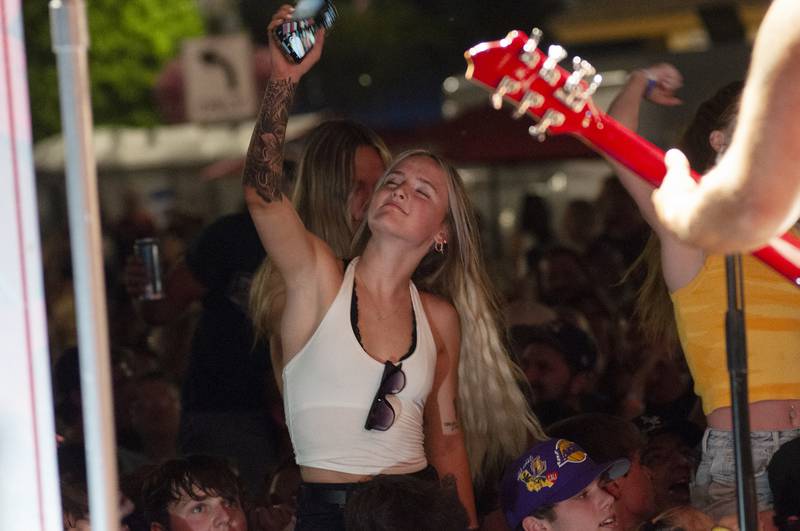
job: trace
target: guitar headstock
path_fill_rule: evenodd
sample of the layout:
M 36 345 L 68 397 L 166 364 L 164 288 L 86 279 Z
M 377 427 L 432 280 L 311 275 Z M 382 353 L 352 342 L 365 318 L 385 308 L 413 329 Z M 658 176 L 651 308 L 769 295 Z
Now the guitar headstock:
M 575 56 L 573 62 L 573 72 L 569 72 L 557 64 L 567 56 L 567 52 L 560 46 L 551 44 L 546 55 L 538 48 L 542 35 L 540 30 L 534 29 L 529 36 L 519 31 L 512 31 L 502 40 L 477 44 L 464 53 L 468 64 L 466 78 L 483 85 L 493 92 L 491 100 L 494 107 L 499 110 L 505 100 L 516 106 L 515 119 L 527 114 L 537 119 L 537 124 L 529 128 L 530 134 L 540 140 L 544 139 L 546 133 L 578 133 L 589 126 L 602 127 L 598 112 L 591 99 L 602 79 L 591 64 Z

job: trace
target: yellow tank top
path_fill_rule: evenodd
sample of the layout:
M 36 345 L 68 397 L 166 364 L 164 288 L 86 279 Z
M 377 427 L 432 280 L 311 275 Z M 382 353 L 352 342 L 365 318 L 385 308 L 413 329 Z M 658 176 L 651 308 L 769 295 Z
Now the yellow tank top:
M 749 399 L 751 403 L 765 400 L 800 399 L 800 289 L 753 257 L 743 256 L 745 317 L 746 327 Z M 696 394 L 701 397 L 704 411 L 706 415 L 719 408 L 731 405 L 726 353 L 724 320 L 727 307 L 724 256 L 710 256 L 699 273 L 689 284 L 671 294 L 680 340 L 694 381 Z

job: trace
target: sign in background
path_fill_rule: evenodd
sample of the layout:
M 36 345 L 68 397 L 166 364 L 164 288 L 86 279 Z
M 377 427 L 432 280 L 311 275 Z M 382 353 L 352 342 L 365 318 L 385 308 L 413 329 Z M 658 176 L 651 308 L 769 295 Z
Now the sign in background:
M 201 122 L 231 121 L 255 115 L 257 102 L 253 70 L 252 47 L 249 39 L 244 33 L 231 35 L 207 37 L 185 41 L 182 50 L 182 62 L 184 73 L 184 86 L 187 115 L 190 121 Z

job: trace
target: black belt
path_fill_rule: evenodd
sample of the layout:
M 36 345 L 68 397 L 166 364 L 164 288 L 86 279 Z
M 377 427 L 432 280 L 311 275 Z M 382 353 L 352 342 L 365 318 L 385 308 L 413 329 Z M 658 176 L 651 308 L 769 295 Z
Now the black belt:
M 300 487 L 301 491 L 300 494 L 304 501 L 310 503 L 324 503 L 344 507 L 351 496 L 367 485 L 368 482 L 340 483 L 333 484 L 321 483 L 311 483 L 303 482 Z M 408 475 L 431 481 L 438 481 L 438 476 L 435 470 L 432 466 L 428 465 L 426 468 L 414 473 Z
M 301 497 L 303 501 L 312 504 L 322 503 L 336 505 L 343 507 L 345 506 L 349 497 L 359 490 L 364 483 L 340 484 L 335 484 L 331 485 L 315 483 L 316 484 L 304 483 L 301 486 Z

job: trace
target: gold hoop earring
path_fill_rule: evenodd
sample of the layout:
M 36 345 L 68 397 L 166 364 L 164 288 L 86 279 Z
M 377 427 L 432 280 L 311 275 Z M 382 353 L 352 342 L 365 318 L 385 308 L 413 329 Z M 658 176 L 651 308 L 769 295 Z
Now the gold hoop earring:
M 444 247 L 446 243 L 446 241 L 438 241 L 434 242 L 434 251 L 440 254 L 444 254 Z

